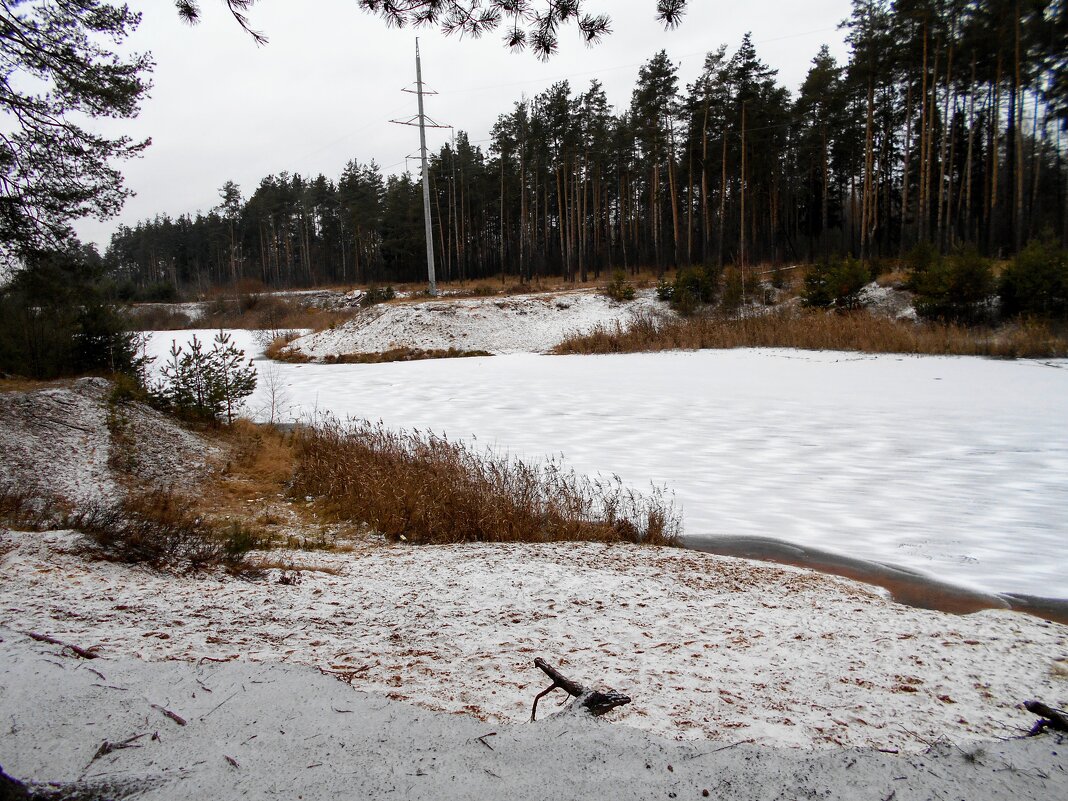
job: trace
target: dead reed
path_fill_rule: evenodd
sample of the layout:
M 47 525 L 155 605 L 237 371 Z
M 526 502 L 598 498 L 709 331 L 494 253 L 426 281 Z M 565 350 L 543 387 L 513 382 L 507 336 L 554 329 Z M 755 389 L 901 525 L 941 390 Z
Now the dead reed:
M 392 431 L 366 422 L 330 422 L 302 431 L 297 443 L 297 461 L 291 492 L 316 497 L 319 511 L 335 520 L 359 520 L 388 537 L 426 544 L 469 542 L 625 541 L 662 545 L 677 545 L 682 519 L 665 490 L 655 488 L 646 496 L 625 488 L 619 478 L 589 480 L 553 461 L 538 466 L 469 447 L 429 433 Z
M 306 363 L 311 361 L 310 357 L 299 351 L 288 349 L 288 345 L 297 338 L 293 332 L 286 332 L 272 338 L 265 348 L 264 355 L 271 360 L 293 363 Z
M 1068 356 L 1068 336 L 1045 323 L 1031 321 L 994 328 L 977 328 L 948 324 L 899 321 L 860 312 L 846 314 L 788 307 L 763 314 L 738 318 L 715 316 L 670 319 L 647 315 L 639 316 L 627 324 L 602 325 L 585 334 L 570 336 L 553 350 L 558 354 L 603 354 L 653 351 L 763 347 L 891 353 L 946 355 L 972 355 L 1002 358 L 1043 358 Z
M 399 347 L 380 352 L 368 352 L 333 355 L 327 355 L 323 361 L 328 364 L 373 364 L 393 362 L 402 362 L 423 360 L 491 356 L 490 352 L 482 350 L 462 350 L 454 348 L 442 349 L 423 349 L 407 347 Z
M 204 328 L 230 328 L 282 332 L 294 329 L 323 330 L 334 327 L 350 319 L 356 314 L 356 310 L 329 310 L 302 303 L 295 299 L 269 294 L 250 294 L 226 298 L 219 298 L 209 303 L 203 316 L 196 321 L 196 326 Z

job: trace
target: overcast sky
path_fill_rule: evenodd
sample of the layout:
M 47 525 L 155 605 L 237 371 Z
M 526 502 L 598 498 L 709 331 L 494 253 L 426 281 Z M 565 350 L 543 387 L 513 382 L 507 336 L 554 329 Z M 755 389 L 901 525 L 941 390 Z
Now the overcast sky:
M 564 78 L 579 92 L 594 78 L 602 82 L 614 108 L 627 107 L 640 65 L 662 48 L 680 67 L 680 88 L 697 76 L 705 53 L 725 42 L 733 53 L 745 32 L 751 30 L 759 58 L 779 70 L 780 81 L 795 92 L 822 43 L 843 63 L 847 52 L 838 24 L 849 15 L 850 0 L 693 0 L 680 28 L 666 32 L 655 20 L 655 0 L 587 0 L 587 10 L 610 14 L 613 33 L 596 46 L 585 47 L 573 27 L 562 32 L 559 53 L 545 64 L 529 53 L 512 54 L 494 33 L 479 39 L 447 37 L 435 29 L 395 29 L 359 10 L 354 0 L 259 0 L 252 13 L 252 25 L 271 39 L 260 48 L 233 22 L 221 0 L 202 0 L 203 21 L 193 28 L 180 21 L 170 1 L 128 0 L 143 12 L 142 24 L 131 41 L 134 49 L 151 51 L 156 61 L 151 95 L 137 120 L 109 123 L 108 132 L 153 139 L 144 157 L 123 165 L 127 186 L 136 192 L 118 218 L 103 222 L 84 220 L 76 227 L 81 238 L 104 249 L 116 227 L 165 213 L 173 217 L 214 207 L 224 181 L 236 181 L 247 199 L 264 176 L 283 171 L 337 178 L 347 160 L 376 161 L 387 174 L 405 170 L 405 157 L 418 151 L 418 131 L 388 122 L 415 116 L 416 98 L 400 90 L 414 86 L 414 44 L 419 35 L 425 84 L 440 94 L 427 100 L 427 115 L 468 132 L 472 141 L 484 145 L 494 120 L 524 95 L 531 97 Z M 428 146 L 435 150 L 450 136 L 448 130 L 428 131 Z

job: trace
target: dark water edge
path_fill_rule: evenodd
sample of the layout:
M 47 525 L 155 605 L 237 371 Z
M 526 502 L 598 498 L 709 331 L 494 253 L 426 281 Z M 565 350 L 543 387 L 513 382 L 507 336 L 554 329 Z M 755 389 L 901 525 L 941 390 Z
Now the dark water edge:
M 887 590 L 895 601 L 904 605 L 962 615 L 989 609 L 1005 609 L 1029 614 L 1050 621 L 1068 625 L 1068 600 L 1013 593 L 986 593 L 939 580 L 908 568 L 854 558 L 770 538 L 747 536 L 698 536 L 685 537 L 684 546 L 690 549 L 717 555 L 745 558 L 806 568 L 878 586 Z

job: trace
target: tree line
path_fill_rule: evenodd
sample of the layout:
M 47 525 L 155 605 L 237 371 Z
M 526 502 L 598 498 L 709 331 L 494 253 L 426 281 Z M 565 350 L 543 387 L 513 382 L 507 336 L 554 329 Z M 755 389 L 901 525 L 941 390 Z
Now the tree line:
M 451 281 L 505 274 L 523 280 L 550 275 L 585 281 L 605 270 L 811 261 L 839 254 L 867 260 L 898 257 L 923 244 L 946 254 L 968 245 L 989 256 L 1010 256 L 1038 237 L 1068 243 L 1068 4 L 1060 0 L 854 0 L 848 28 L 849 60 L 843 65 L 821 47 L 795 97 L 781 84 L 747 35 L 732 53 L 724 45 L 709 53 L 694 83 L 681 86 L 677 67 L 662 50 L 641 66 L 628 107 L 613 110 L 597 80 L 577 92 L 564 80 L 500 115 L 483 147 L 461 132 L 430 158 L 431 208 L 439 276 Z M 337 179 L 284 174 L 265 177 L 247 199 L 228 181 L 212 211 L 173 219 L 162 216 L 117 231 L 106 254 L 108 265 L 139 291 L 170 291 L 257 279 L 270 286 L 418 280 L 425 275 L 421 191 L 411 174 L 385 176 L 376 164 L 352 160 Z

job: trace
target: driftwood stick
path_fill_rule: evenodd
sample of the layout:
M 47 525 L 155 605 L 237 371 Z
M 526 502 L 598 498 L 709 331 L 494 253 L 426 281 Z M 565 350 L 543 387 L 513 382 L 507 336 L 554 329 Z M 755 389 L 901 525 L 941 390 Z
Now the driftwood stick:
M 1047 728 L 1062 732 L 1068 733 L 1068 716 L 1063 711 L 1054 709 L 1039 701 L 1026 701 L 1023 705 L 1027 710 L 1040 717 L 1030 731 L 1031 736 L 1040 733 Z
M 534 660 L 535 666 L 545 672 L 553 682 L 555 687 L 559 687 L 565 690 L 569 695 L 578 697 L 584 694 L 585 690 L 582 685 L 566 677 L 555 668 L 539 657 Z
M 93 659 L 98 658 L 98 654 L 94 652 L 60 640 L 51 636 L 33 632 L 24 633 L 33 640 L 63 647 L 69 649 L 78 656 L 85 659 Z
M 532 708 L 531 722 L 536 721 L 536 710 L 538 702 L 541 698 L 558 688 L 565 690 L 569 695 L 576 698 L 580 706 L 593 716 L 600 716 L 617 707 L 631 702 L 631 698 L 623 694 L 612 691 L 592 691 L 575 681 L 565 676 L 555 668 L 539 657 L 534 660 L 534 664 L 548 676 L 552 679 L 553 684 L 535 697 Z

